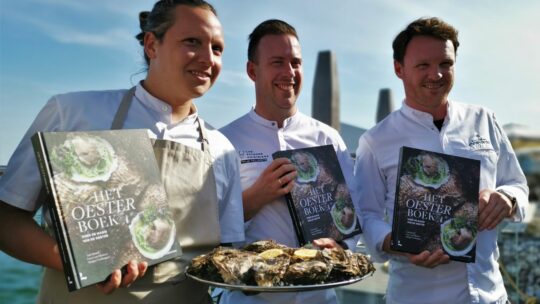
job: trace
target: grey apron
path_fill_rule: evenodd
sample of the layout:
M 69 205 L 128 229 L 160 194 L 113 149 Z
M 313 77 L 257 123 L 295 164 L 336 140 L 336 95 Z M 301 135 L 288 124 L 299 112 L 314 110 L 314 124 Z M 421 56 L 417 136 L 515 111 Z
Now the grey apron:
M 154 150 L 176 224 L 178 240 L 182 248 L 183 254 L 180 258 L 150 267 L 144 277 L 138 279 L 128 288 L 121 288 L 109 295 L 102 295 L 95 286 L 90 286 L 74 292 L 68 292 L 64 274 L 45 267 L 38 303 L 89 303 L 93 304 L 110 303 L 118 304 L 127 303 L 198 303 L 212 303 L 208 291 L 208 286 L 187 278 L 184 273 L 185 268 L 194 256 L 207 252 L 219 245 L 220 233 L 218 206 L 215 178 L 212 167 L 213 159 L 209 151 L 206 130 L 197 117 L 202 151 L 175 142 L 157 139 L 154 143 Z M 134 86 L 124 96 L 113 121 L 111 129 L 121 129 L 134 96 L 135 88 Z

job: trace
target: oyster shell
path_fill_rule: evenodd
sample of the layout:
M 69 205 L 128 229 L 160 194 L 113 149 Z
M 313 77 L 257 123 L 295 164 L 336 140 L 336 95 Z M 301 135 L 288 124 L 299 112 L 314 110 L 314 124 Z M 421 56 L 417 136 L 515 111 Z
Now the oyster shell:
M 288 249 L 288 247 L 284 245 L 280 244 L 273 240 L 261 240 L 249 244 L 244 247 L 244 250 L 248 251 L 252 251 L 257 253 L 261 253 L 267 250 L 272 249 Z
M 361 271 L 359 266 L 357 264 L 358 260 L 350 250 L 344 250 L 340 248 L 333 248 L 331 249 L 325 248 L 322 253 L 327 262 L 332 265 L 331 271 L 328 277 L 328 281 L 339 281 L 349 279 L 353 277 L 361 276 Z
M 247 251 L 243 251 L 236 249 L 231 249 L 221 248 L 213 253 L 211 256 L 211 260 L 217 269 L 224 282 L 230 284 L 240 285 L 250 281 L 251 270 L 254 260 L 258 257 L 255 253 Z
M 211 253 L 200 255 L 192 259 L 191 265 L 189 269 L 189 273 L 198 277 L 204 278 L 211 281 L 219 282 L 223 282 L 222 278 L 218 271 L 217 267 L 214 264 L 211 259 L 213 253 L 219 249 L 215 249 Z
M 322 283 L 326 280 L 330 272 L 331 272 L 332 266 L 320 260 L 313 259 L 292 264 L 290 264 L 285 273 L 284 277 L 284 281 L 289 284 L 298 285 L 306 285 Z
M 282 279 L 290 263 L 291 258 L 287 252 L 282 249 L 275 248 L 264 251 L 257 256 L 260 258 L 255 260 L 252 267 L 254 279 L 257 285 L 267 287 L 281 285 Z

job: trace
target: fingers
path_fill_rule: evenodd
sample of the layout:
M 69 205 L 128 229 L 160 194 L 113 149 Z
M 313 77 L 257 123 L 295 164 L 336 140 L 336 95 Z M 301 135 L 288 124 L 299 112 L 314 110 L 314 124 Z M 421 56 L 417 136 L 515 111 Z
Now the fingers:
M 127 273 L 123 276 L 121 286 L 124 287 L 129 287 L 130 284 L 136 280 L 139 275 L 139 270 L 138 266 L 136 262 L 132 260 L 126 265 L 127 271 Z
M 113 292 L 117 289 L 121 287 L 129 287 L 134 281 L 143 276 L 146 272 L 148 268 L 147 262 L 138 263 L 134 260 L 130 260 L 124 268 L 125 270 L 123 275 L 122 271 L 118 269 L 113 272 L 106 281 L 97 284 L 97 288 L 104 294 L 109 294 Z
M 410 262 L 416 265 L 429 268 L 433 268 L 439 265 L 449 263 L 450 260 L 448 255 L 443 252 L 445 251 L 438 249 L 432 253 L 427 250 L 415 255 L 413 254 L 407 254 Z
M 495 191 L 489 190 L 484 190 L 480 192 L 479 203 L 479 230 L 483 230 L 487 229 L 490 230 L 494 228 L 511 213 L 512 205 L 508 198 L 501 194 Z
M 319 239 L 313 240 L 312 243 L 315 246 L 321 249 L 326 248 L 330 248 L 328 249 L 335 248 L 340 248 L 339 244 L 333 239 L 329 238 L 321 238 Z
M 109 277 L 109 279 L 103 282 L 97 284 L 98 291 L 99 290 L 104 294 L 109 294 L 111 293 L 118 288 L 119 288 L 122 280 L 121 272 L 118 268 L 117 270 L 113 271 Z

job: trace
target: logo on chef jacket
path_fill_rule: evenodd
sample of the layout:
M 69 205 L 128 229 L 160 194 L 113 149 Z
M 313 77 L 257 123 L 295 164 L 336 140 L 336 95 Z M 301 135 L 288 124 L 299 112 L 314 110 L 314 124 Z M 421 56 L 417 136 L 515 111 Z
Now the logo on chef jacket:
M 241 150 L 238 152 L 241 162 L 241 164 L 259 162 L 265 162 L 269 159 L 269 155 L 262 152 L 258 152 L 250 150 Z
M 473 150 L 483 149 L 487 149 L 491 148 L 491 144 L 490 143 L 487 139 L 483 137 L 479 134 L 477 133 L 476 135 L 472 137 L 469 141 L 469 147 Z

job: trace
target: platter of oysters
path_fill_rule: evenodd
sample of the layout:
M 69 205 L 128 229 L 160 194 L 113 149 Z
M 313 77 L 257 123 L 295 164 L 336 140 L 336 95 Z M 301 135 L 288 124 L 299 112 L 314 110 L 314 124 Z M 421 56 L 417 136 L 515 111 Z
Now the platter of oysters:
M 339 248 L 327 249 L 291 248 L 271 240 L 263 240 L 249 244 L 241 249 L 226 247 L 218 247 L 208 253 L 195 257 L 187 268 L 186 272 L 187 276 L 195 280 L 217 287 L 235 290 L 258 292 L 274 292 L 303 291 L 332 288 L 350 284 L 360 281 L 374 273 L 375 268 L 367 256 Z

